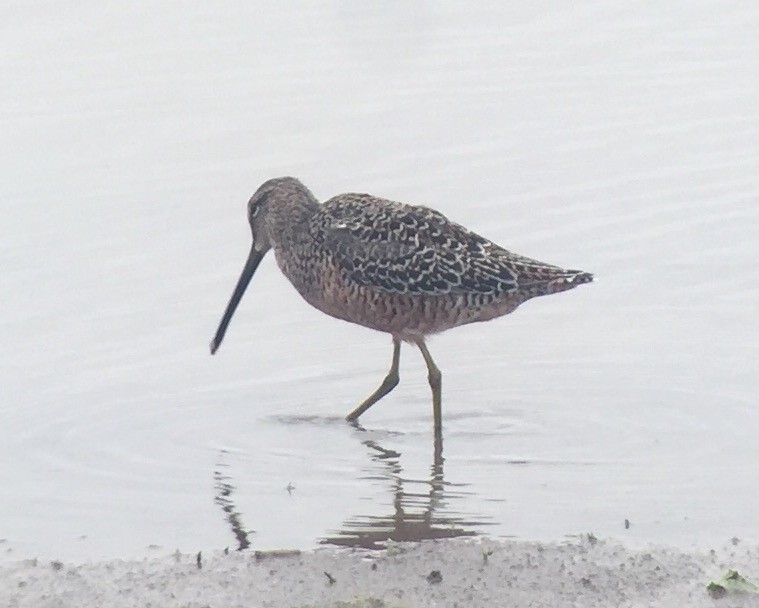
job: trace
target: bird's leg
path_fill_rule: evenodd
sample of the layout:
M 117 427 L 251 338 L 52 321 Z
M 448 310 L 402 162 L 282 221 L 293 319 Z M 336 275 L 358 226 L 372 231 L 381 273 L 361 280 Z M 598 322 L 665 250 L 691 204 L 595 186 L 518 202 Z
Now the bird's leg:
M 441 436 L 442 430 L 442 416 L 441 397 L 442 373 L 435 363 L 423 340 L 417 342 L 427 365 L 428 371 L 428 380 L 432 390 L 433 402 L 433 408 L 434 430 L 436 437 Z
M 399 372 L 400 340 L 394 337 L 393 340 L 393 354 L 391 367 L 388 373 L 378 388 L 363 402 L 354 410 L 346 416 L 346 420 L 352 422 L 356 421 L 362 414 L 383 397 L 389 393 L 399 383 Z

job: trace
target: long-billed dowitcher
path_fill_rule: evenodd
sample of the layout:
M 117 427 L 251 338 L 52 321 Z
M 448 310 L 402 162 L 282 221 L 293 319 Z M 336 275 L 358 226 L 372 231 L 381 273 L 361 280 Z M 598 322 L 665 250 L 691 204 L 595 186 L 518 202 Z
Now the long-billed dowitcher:
M 248 202 L 247 209 L 253 240 L 252 248 L 210 347 L 212 355 L 219 348 L 233 313 L 262 258 L 272 248 L 280 269 L 309 304 L 332 316 L 392 335 L 393 349 L 391 368 L 378 388 L 346 417 L 352 422 L 398 385 L 400 345 L 404 341 L 418 345 L 426 363 L 433 399 L 435 430 L 441 429 L 441 374 L 424 342 L 427 336 L 464 324 L 489 320 L 512 312 L 527 299 L 564 291 L 593 280 L 592 274 L 576 270 L 567 270 L 513 253 L 451 221 L 433 209 L 394 202 L 366 194 L 350 193 L 339 195 L 321 204 L 299 180 L 289 177 L 271 179 L 262 184 Z

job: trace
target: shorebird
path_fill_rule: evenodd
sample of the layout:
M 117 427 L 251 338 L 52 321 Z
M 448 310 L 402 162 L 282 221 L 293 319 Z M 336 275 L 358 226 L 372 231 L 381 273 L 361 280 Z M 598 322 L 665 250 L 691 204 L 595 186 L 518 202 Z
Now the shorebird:
M 426 363 L 432 395 L 435 431 L 441 430 L 441 374 L 425 343 L 426 337 L 468 323 L 486 321 L 512 312 L 527 299 L 565 291 L 593 280 L 592 274 L 578 270 L 568 270 L 511 252 L 457 224 L 432 208 L 408 205 L 360 193 L 340 194 L 321 204 L 304 184 L 290 176 L 265 181 L 248 201 L 247 212 L 252 235 L 252 249 L 210 346 L 212 355 L 218 350 L 235 310 L 262 258 L 272 248 L 280 269 L 307 302 L 328 315 L 392 335 L 392 366 L 378 388 L 345 418 L 354 421 L 398 385 L 401 342 L 417 344 Z

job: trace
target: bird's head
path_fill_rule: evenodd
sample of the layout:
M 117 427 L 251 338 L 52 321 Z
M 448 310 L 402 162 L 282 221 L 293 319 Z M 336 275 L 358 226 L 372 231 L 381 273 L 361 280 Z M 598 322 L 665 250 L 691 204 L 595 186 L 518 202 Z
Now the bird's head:
M 252 244 L 250 253 L 226 309 L 211 345 L 211 354 L 215 353 L 222 341 L 228 325 L 248 285 L 265 254 L 273 247 L 286 242 L 303 219 L 312 215 L 318 203 L 309 190 L 298 179 L 291 177 L 282 177 L 268 180 L 261 185 L 249 200 L 247 206 L 247 214 L 252 236 Z

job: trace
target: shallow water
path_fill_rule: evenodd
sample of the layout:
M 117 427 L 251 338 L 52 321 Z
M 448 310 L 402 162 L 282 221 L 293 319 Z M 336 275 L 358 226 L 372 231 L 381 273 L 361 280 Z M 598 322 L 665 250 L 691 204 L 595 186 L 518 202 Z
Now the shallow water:
M 128 6 L 10 2 L 0 20 L 2 215 L 0 326 L 0 537 L 6 557 L 81 559 L 227 547 L 306 548 L 329 542 L 375 545 L 384 539 L 477 534 L 548 540 L 590 531 L 630 542 L 706 547 L 734 536 L 759 541 L 757 484 L 759 249 L 759 7 L 703 2 L 637 5 L 537 3 L 524 7 L 315 3 L 295 11 L 273 3 L 212 8 L 168 2 Z M 596 273 L 598 283 L 527 303 L 510 317 L 436 336 L 430 348 L 444 374 L 444 445 L 441 459 L 433 442 L 429 391 L 422 357 L 408 346 L 401 353 L 401 385 L 352 428 L 341 419 L 380 382 L 390 363 L 389 338 L 329 318 L 305 305 L 267 257 L 253 280 L 218 354 L 210 358 L 208 345 L 249 249 L 244 203 L 262 180 L 284 173 L 298 176 L 322 199 L 351 189 L 436 207 L 457 221 L 522 254 Z

